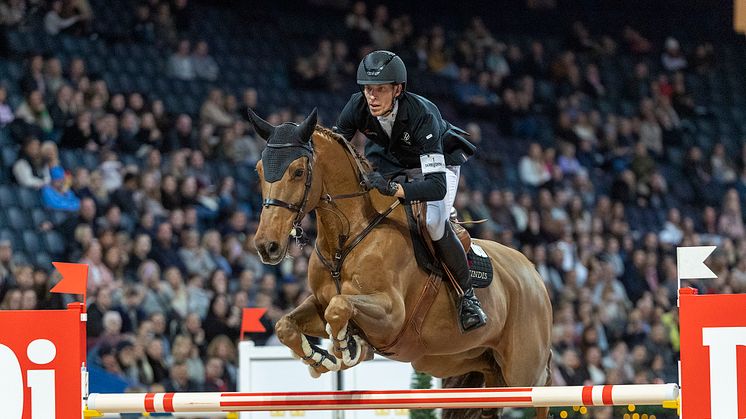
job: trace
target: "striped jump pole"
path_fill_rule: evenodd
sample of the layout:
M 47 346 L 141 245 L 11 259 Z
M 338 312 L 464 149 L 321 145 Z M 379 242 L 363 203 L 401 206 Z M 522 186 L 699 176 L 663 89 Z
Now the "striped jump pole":
M 678 398 L 679 388 L 677 384 L 654 384 L 650 385 L 619 385 L 505 388 L 438 389 L 413 390 L 292 392 L 237 393 L 152 393 L 130 394 L 89 394 L 87 401 L 88 409 L 102 413 L 175 412 L 322 410 L 401 409 L 444 408 L 479 408 L 577 406 L 638 405 L 660 405 Z

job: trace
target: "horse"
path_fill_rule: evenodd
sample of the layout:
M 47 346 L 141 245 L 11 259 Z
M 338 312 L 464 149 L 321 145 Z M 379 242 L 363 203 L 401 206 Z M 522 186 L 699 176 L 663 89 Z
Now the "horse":
M 380 353 L 392 359 L 410 363 L 415 370 L 445 379 L 444 386 L 485 386 L 490 387 L 551 385 L 551 362 L 550 334 L 552 322 L 551 303 L 543 281 L 532 263 L 520 252 L 495 242 L 473 239 L 491 259 L 495 279 L 489 286 L 475 291 L 489 319 L 485 326 L 467 333 L 460 330 L 450 288 L 430 281 L 431 275 L 416 263 L 406 212 L 398 198 L 385 196 L 364 186 L 364 180 L 371 166 L 344 138 L 317 124 L 316 109 L 301 124 L 285 123 L 274 126 L 250 111 L 255 130 L 267 143 L 256 166 L 263 200 L 259 224 L 255 236 L 255 245 L 263 264 L 279 264 L 286 255 L 291 238 L 301 236 L 300 223 L 304 216 L 315 210 L 317 226 L 315 249 L 308 262 L 308 279 L 311 295 L 276 323 L 275 332 L 279 340 L 308 365 L 312 375 L 349 368 Z M 311 343 L 307 336 L 331 338 L 332 346 L 328 351 Z M 418 302 L 426 292 L 434 293 L 431 306 L 422 310 Z M 500 410 L 484 409 L 481 417 L 500 417 Z M 548 408 L 537 408 L 537 417 L 547 419 Z

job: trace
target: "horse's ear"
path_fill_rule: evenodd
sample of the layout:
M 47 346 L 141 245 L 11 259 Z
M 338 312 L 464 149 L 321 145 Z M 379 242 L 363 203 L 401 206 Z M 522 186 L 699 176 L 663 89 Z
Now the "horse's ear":
M 249 108 L 247 112 L 250 119 L 256 131 L 263 139 L 268 140 L 274 131 L 276 126 L 274 126 L 260 117 L 250 108 Z
M 297 127 L 298 133 L 300 137 L 302 142 L 308 142 L 310 139 L 313 133 L 317 123 L 317 108 L 314 108 L 307 118 Z

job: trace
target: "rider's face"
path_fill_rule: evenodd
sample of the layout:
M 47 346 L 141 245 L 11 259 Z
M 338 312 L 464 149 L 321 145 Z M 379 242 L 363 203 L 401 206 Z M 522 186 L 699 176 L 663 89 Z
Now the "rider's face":
M 364 90 L 364 94 L 371 113 L 374 116 L 385 116 L 392 110 L 395 98 L 402 92 L 402 84 L 382 84 L 380 85 L 365 85 Z

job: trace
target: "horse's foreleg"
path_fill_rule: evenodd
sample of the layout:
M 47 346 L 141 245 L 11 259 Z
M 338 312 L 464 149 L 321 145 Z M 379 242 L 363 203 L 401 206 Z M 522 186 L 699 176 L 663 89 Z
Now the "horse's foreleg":
M 333 342 L 335 354 L 342 357 L 344 364 L 349 367 L 354 366 L 362 360 L 373 358 L 373 352 L 369 345 L 360 337 L 349 332 L 349 321 L 353 320 L 361 327 L 378 324 L 378 330 L 391 324 L 389 317 L 392 303 L 389 297 L 384 294 L 374 294 L 372 295 L 337 295 L 331 299 L 324 315 L 327 322 L 327 333 Z
M 278 321 L 275 328 L 276 335 L 281 342 L 292 350 L 294 354 L 308 364 L 312 375 L 317 377 L 322 373 L 329 371 L 338 371 L 341 367 L 341 362 L 337 357 L 309 342 L 305 335 L 320 337 L 326 337 L 325 324 L 321 317 L 318 302 L 314 296 L 310 296 L 296 308 Z

